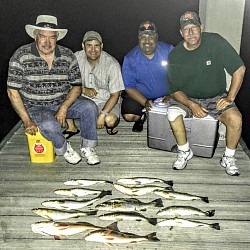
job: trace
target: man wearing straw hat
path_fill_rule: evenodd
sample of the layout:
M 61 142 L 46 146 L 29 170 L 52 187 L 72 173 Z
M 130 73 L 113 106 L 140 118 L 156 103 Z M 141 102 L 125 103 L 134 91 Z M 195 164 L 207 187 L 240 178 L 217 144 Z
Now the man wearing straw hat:
M 99 157 L 97 155 L 94 148 L 97 144 L 97 138 L 96 119 L 98 112 L 97 107 L 93 101 L 80 96 L 81 92 L 81 76 L 78 64 L 76 58 L 71 50 L 62 46 L 57 45 L 57 41 L 65 37 L 67 33 L 67 29 L 60 29 L 57 25 L 57 18 L 49 15 L 39 15 L 36 21 L 36 25 L 25 25 L 26 31 L 30 37 L 34 38 L 35 42 L 19 47 L 10 59 L 7 85 L 9 98 L 15 110 L 20 117 L 23 123 L 26 132 L 34 136 L 39 128 L 41 133 L 47 140 L 52 141 L 56 155 L 63 155 L 67 162 L 71 164 L 76 164 L 81 161 L 81 157 L 77 152 L 73 150 L 69 142 L 67 142 L 61 131 L 61 126 L 65 127 L 66 118 L 80 119 L 81 141 L 81 145 L 80 149 L 82 157 L 86 158 L 88 164 L 93 165 L 100 163 Z

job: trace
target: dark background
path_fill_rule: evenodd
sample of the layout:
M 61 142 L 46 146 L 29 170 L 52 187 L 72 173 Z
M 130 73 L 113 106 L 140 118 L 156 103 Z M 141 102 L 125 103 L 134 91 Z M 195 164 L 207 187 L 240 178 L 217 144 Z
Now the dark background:
M 0 119 L 1 123 L 0 132 L 0 141 L 20 119 L 12 108 L 6 93 L 6 86 L 8 66 L 9 59 L 17 48 L 25 44 L 33 41 L 26 33 L 24 27 L 27 24 L 35 24 L 36 17 L 41 14 L 47 14 L 57 16 L 59 28 L 66 28 L 69 30 L 67 36 L 57 43 L 70 48 L 74 52 L 81 49 L 81 43 L 83 35 L 86 31 L 91 30 L 98 31 L 102 35 L 104 43 L 104 49 L 116 58 L 122 64 L 124 55 L 137 44 L 138 27 L 142 21 L 149 20 L 155 23 L 158 29 L 160 40 L 176 45 L 181 39 L 179 32 L 179 18 L 185 11 L 191 10 L 199 13 L 199 0 L 93 0 L 89 1 L 83 0 L 21 0 L 0 0 L 0 28 L 1 34 L 0 55 Z M 243 114 L 243 138 L 250 149 L 250 141 L 248 127 L 250 120 L 248 109 L 250 99 L 249 82 L 250 73 L 247 71 L 243 86 L 236 101 Z M 249 43 L 250 37 L 247 32 L 249 25 L 250 4 L 247 0 L 246 5 L 241 54 L 246 66 L 250 66 L 249 49 Z

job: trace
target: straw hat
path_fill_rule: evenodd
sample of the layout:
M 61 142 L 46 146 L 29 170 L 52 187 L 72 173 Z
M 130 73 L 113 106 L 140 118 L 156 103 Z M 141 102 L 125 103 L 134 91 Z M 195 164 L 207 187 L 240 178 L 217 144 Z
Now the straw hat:
M 57 40 L 64 38 L 68 31 L 67 29 L 59 29 L 57 23 L 57 18 L 53 16 L 47 15 L 40 15 L 37 17 L 36 24 L 37 25 L 31 25 L 29 24 L 25 26 L 26 31 L 29 36 L 33 38 L 34 38 L 34 30 L 42 30 L 55 31 L 59 33 Z

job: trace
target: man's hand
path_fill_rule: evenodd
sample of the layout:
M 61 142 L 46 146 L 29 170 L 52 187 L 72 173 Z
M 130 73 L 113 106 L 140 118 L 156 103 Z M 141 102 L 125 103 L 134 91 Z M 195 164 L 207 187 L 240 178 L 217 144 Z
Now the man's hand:
M 171 97 L 170 96 L 169 94 L 168 96 L 164 96 L 163 100 L 161 101 L 164 103 L 168 103 Z
M 67 108 L 66 108 L 62 106 L 61 106 L 57 112 L 55 116 L 56 120 L 60 123 L 62 127 L 65 127 L 66 126 L 66 122 Z
M 217 110 L 221 110 L 228 106 L 229 105 L 233 103 L 233 101 L 229 100 L 228 101 L 228 97 L 226 97 L 219 99 L 217 102 L 216 108 Z
M 99 114 L 97 118 L 97 128 L 100 129 L 104 127 L 105 123 L 105 114 Z
M 24 124 L 25 132 L 31 135 L 36 135 L 36 132 L 38 132 L 38 128 L 36 124 L 31 120 L 30 121 L 24 122 Z
M 146 112 L 149 112 L 151 110 L 153 102 L 152 100 L 147 100 L 145 103 Z
M 87 96 L 92 98 L 96 96 L 98 93 L 94 88 L 88 88 L 84 87 L 82 91 L 83 94 Z
M 209 111 L 200 105 L 196 103 L 193 103 L 191 107 L 190 107 L 192 111 L 193 115 L 194 116 L 198 118 L 204 118 L 207 114 L 208 112 Z

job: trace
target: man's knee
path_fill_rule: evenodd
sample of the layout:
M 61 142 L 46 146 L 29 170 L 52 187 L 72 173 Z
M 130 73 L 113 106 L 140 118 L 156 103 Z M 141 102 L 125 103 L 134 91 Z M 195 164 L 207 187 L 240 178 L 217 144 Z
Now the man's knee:
M 177 107 L 176 107 L 172 106 L 174 107 L 169 107 L 167 113 L 168 120 L 171 122 L 175 121 L 176 118 L 181 115 L 184 117 L 186 116 L 186 112 L 184 110 Z
M 239 110 L 235 109 L 230 109 L 228 110 L 222 114 L 221 118 L 222 122 L 226 125 L 224 126 L 233 126 L 239 128 L 243 127 L 242 126 L 242 116 Z

